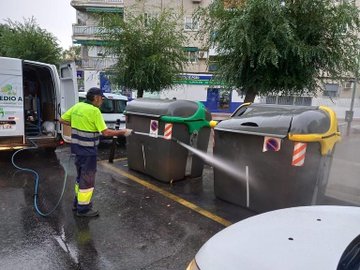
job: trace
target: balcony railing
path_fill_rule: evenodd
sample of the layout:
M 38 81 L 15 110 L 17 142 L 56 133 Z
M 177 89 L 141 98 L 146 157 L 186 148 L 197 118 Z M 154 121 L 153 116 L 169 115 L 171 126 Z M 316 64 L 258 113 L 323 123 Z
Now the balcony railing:
M 73 36 L 90 36 L 95 37 L 101 35 L 101 34 L 104 30 L 104 28 L 103 27 L 95 26 L 85 26 L 73 25 Z
M 117 59 L 113 58 L 108 58 L 94 57 L 90 57 L 90 58 L 82 60 L 82 68 L 88 68 L 98 70 L 102 70 L 108 68 L 117 63 Z
M 118 5 L 118 4 L 122 5 L 124 4 L 124 0 L 72 0 L 71 3 L 72 6 L 76 6 L 93 5 Z

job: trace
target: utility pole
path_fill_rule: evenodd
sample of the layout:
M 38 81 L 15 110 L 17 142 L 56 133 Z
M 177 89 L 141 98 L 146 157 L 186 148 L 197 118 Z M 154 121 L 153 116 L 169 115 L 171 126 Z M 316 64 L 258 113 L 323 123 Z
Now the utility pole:
M 354 111 L 353 112 L 355 98 L 357 82 L 357 78 L 355 75 L 355 78 L 353 80 L 353 87 L 351 100 L 350 109 L 349 111 L 346 111 L 345 120 L 347 123 L 347 130 L 346 135 L 349 136 L 350 134 L 351 127 L 351 123 L 353 119 Z
M 357 63 L 355 73 L 354 71 L 353 88 L 351 100 L 350 109 L 351 110 L 347 111 L 346 110 L 345 121 L 347 121 L 347 128 L 346 135 L 349 136 L 350 134 L 351 127 L 351 123 L 353 120 L 354 110 L 353 112 L 355 97 L 356 89 L 359 71 L 359 56 L 357 59 Z M 353 1 L 354 6 L 356 6 L 356 1 Z M 359 35 L 359 32 L 357 32 L 357 35 Z

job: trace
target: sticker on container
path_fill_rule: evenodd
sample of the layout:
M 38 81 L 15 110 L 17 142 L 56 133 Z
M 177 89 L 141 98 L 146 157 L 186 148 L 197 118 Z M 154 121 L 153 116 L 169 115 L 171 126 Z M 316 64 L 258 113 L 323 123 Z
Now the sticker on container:
M 270 151 L 279 151 L 281 147 L 281 140 L 280 138 L 268 137 L 265 136 L 264 138 L 263 151 L 263 152 Z
M 154 137 L 158 137 L 158 121 L 156 120 L 151 120 L 150 123 L 150 129 L 149 136 Z
M 307 145 L 306 143 L 296 142 L 295 142 L 293 154 L 292 159 L 292 166 L 303 166 L 304 164 L 306 151 Z
M 164 135 L 164 139 L 171 140 L 172 136 L 172 130 L 173 124 L 169 123 L 167 123 L 165 124 Z

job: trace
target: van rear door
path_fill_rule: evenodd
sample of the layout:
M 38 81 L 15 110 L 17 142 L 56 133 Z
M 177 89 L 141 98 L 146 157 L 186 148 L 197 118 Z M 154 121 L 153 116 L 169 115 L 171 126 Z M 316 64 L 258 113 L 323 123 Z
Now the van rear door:
M 60 114 L 62 114 L 67 111 L 67 110 L 78 102 L 78 91 L 76 71 L 75 62 L 64 64 L 60 66 L 60 91 L 61 95 L 60 110 Z M 71 142 L 71 128 L 67 126 L 63 126 L 62 131 L 62 136 L 63 140 L 67 142 Z
M 0 147 L 12 146 L 9 144 L 25 144 L 24 112 L 23 82 L 22 69 L 22 61 L 19 59 L 0 57 Z M 6 142 L 8 138 L 10 142 Z

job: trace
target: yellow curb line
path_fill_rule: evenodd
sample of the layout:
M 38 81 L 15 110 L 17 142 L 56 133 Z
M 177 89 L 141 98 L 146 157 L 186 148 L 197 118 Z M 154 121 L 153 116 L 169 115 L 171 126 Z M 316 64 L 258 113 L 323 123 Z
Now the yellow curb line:
M 221 224 L 226 227 L 231 225 L 232 223 L 231 222 L 220 217 L 194 204 L 178 196 L 164 190 L 150 183 L 126 172 L 121 169 L 115 167 L 105 161 L 102 161 L 101 164 L 111 170 L 122 175 L 122 176 L 126 177 L 131 180 L 156 192 L 157 192 L 166 197 L 202 215 L 212 220 Z
M 126 158 L 120 158 L 112 160 L 115 162 L 116 161 L 123 161 L 128 159 Z

